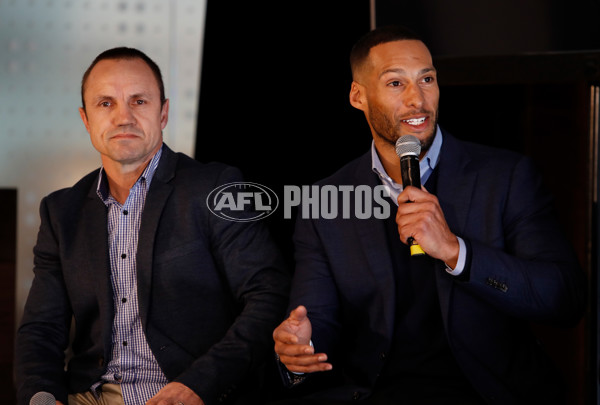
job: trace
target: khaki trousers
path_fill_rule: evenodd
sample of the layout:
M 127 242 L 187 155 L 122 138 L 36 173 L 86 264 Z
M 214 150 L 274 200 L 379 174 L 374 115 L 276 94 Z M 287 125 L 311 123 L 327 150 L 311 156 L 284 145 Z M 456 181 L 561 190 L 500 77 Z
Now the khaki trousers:
M 94 395 L 90 392 L 73 394 L 68 396 L 68 405 L 124 405 L 124 401 L 122 395 L 120 385 L 116 384 L 103 384 L 101 388 L 99 399 L 96 399 Z

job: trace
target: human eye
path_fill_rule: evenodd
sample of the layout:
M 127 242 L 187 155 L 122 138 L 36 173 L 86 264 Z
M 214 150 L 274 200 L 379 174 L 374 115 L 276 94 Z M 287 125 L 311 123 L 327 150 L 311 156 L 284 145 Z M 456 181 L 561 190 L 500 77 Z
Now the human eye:
M 131 105 L 134 106 L 142 106 L 148 104 L 148 100 L 146 98 L 142 97 L 133 97 L 131 100 Z
M 426 84 L 432 84 L 434 83 L 436 79 L 435 76 L 431 75 L 429 75 L 424 77 L 423 76 L 422 82 Z
M 393 80 L 389 82 L 388 81 L 388 86 L 391 87 L 399 87 L 403 84 L 398 80 Z
M 102 107 L 109 107 L 113 104 L 109 101 L 102 101 L 98 104 Z

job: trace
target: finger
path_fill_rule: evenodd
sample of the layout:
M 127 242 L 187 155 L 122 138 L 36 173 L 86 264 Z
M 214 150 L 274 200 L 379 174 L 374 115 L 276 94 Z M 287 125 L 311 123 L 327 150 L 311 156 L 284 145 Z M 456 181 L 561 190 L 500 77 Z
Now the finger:
M 327 360 L 327 355 L 324 353 L 317 353 L 319 354 L 310 355 L 292 356 L 282 355 L 279 360 L 289 369 L 291 367 L 297 368 L 302 367 L 310 367 L 317 366 L 326 362 Z
M 288 364 L 298 366 L 307 366 L 313 364 L 325 362 L 327 359 L 327 355 L 324 353 L 316 353 L 318 354 L 292 356 L 284 354 L 280 356 L 280 361 L 285 364 Z
M 313 362 L 308 364 L 303 365 L 299 364 L 292 364 L 288 365 L 284 363 L 289 371 L 297 373 L 308 373 L 328 371 L 333 368 L 331 363 L 323 362 Z
M 408 202 L 415 202 L 426 201 L 435 196 L 429 193 L 425 188 L 419 189 L 413 186 L 407 186 L 399 195 L 397 199 L 398 204 L 402 204 Z
M 171 382 L 165 386 L 153 397 L 146 402 L 146 405 L 157 405 L 179 403 L 179 402 L 191 405 L 202 405 L 203 403 L 202 399 L 193 391 L 188 387 L 181 383 L 175 382 Z
M 398 196 L 398 197 L 397 201 L 400 203 L 413 202 L 418 195 L 417 190 L 418 189 L 413 186 L 406 186 Z
M 439 205 L 434 199 L 427 198 L 422 200 L 411 203 L 399 203 L 396 213 L 396 221 L 400 224 L 399 220 L 402 220 L 402 224 L 424 222 L 431 223 L 436 220 L 443 217 L 443 214 Z
M 289 356 L 293 356 L 314 355 L 314 349 L 312 346 L 308 345 L 283 344 L 276 341 L 275 348 L 275 352 L 280 356 L 284 355 Z
M 285 325 L 281 325 L 281 326 L 275 329 L 273 333 L 273 338 L 276 343 L 291 344 L 298 344 L 299 339 L 297 335 L 293 332 L 286 329 Z
M 410 227 L 418 223 L 421 219 L 423 213 L 422 206 L 418 203 L 409 203 L 407 204 L 400 204 L 396 210 L 395 221 L 399 227 L 403 228 L 405 232 L 409 230 L 407 227 Z

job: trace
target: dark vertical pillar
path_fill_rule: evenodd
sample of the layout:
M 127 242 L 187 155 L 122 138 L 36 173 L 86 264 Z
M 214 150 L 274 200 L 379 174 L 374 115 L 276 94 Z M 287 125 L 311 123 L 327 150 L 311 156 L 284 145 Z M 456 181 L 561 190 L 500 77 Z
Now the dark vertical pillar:
M 15 290 L 16 256 L 17 191 L 12 189 L 0 189 L 0 213 L 2 213 L 2 220 L 0 220 L 0 381 L 5 381 L 4 388 L 0 390 L 0 403 L 16 403 L 15 395 L 13 387 L 13 353 L 15 329 Z
M 600 217 L 598 207 L 600 199 L 600 172 L 599 168 L 600 144 L 600 80 L 591 87 L 591 95 L 590 99 L 591 109 L 590 123 L 591 129 L 590 156 L 591 160 L 590 171 L 592 177 L 593 191 L 593 198 L 591 210 L 591 217 L 592 237 L 590 242 L 591 252 L 591 277 L 590 288 L 591 294 L 590 329 L 594 332 L 590 334 L 588 359 L 590 357 L 589 376 L 589 384 L 591 393 L 589 403 L 600 403 L 600 293 L 600 261 L 598 252 L 600 252 Z

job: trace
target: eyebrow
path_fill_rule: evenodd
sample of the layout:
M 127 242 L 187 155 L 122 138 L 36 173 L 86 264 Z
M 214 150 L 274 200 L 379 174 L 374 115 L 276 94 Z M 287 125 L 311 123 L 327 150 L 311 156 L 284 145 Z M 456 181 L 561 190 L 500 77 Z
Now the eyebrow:
M 113 100 L 114 98 L 114 97 L 106 95 L 99 95 L 95 97 L 91 100 L 94 103 L 98 103 L 102 101 L 103 100 Z
M 406 74 L 405 70 L 401 68 L 393 68 L 391 69 L 387 69 L 382 72 L 379 76 L 380 79 L 383 76 L 388 73 L 395 73 Z M 430 72 L 436 73 L 436 69 L 433 67 L 428 67 L 423 69 L 422 69 L 418 72 L 420 76 L 421 75 L 428 73 L 432 73 Z
M 128 97 L 128 99 L 136 99 L 141 98 L 146 99 L 150 99 L 150 93 L 147 93 L 142 92 L 138 93 L 135 93 Z M 106 95 L 97 95 L 99 96 L 95 97 L 93 101 L 97 102 L 96 103 L 101 101 L 102 100 L 114 100 L 115 98 L 114 96 Z
M 144 92 L 139 92 L 141 93 L 136 93 L 130 96 L 129 99 L 139 98 L 150 99 L 151 97 L 150 93 Z

